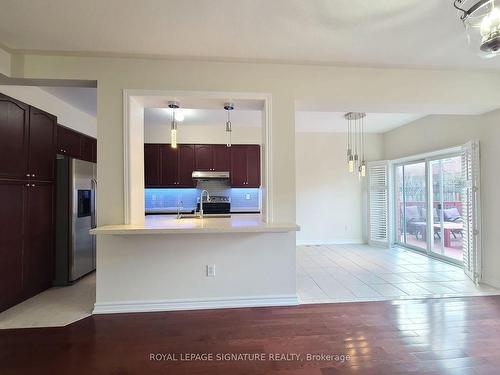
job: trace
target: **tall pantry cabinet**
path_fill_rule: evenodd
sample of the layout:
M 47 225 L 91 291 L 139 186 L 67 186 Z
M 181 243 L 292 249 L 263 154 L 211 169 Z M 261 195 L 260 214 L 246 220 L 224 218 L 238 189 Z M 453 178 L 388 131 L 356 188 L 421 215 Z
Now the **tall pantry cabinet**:
M 54 195 L 57 117 L 5 95 L 0 94 L 0 312 L 50 287 L 53 278 L 54 208 Z

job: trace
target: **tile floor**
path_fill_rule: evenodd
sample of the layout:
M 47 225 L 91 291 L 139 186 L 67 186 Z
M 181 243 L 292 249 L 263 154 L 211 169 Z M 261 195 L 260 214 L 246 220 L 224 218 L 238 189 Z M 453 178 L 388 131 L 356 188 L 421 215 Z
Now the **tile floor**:
M 0 314 L 0 329 L 21 328 L 65 326 L 66 325 L 91 315 L 95 300 L 95 271 L 80 280 L 73 285 L 65 287 L 53 287 L 1 313 Z
M 298 293 L 302 303 L 344 302 L 436 297 L 470 296 L 500 294 L 500 290 L 486 285 L 476 286 L 464 275 L 463 270 L 456 266 L 421 255 L 405 249 L 385 249 L 373 247 L 366 245 L 324 245 L 320 246 L 297 246 L 297 275 Z

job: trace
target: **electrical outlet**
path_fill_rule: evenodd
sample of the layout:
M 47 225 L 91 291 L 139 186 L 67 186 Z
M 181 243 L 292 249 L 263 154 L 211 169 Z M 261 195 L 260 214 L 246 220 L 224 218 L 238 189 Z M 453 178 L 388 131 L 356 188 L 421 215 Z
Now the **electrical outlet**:
M 250 200 L 251 198 L 250 194 L 247 193 L 245 197 L 246 200 Z
M 206 265 L 206 276 L 209 277 L 215 277 L 215 264 L 211 264 L 213 265 Z

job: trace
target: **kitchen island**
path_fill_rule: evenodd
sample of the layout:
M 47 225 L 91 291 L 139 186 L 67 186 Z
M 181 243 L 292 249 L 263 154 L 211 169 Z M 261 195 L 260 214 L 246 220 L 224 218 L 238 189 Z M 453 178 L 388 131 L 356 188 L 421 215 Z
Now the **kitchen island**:
M 96 234 L 100 250 L 97 254 L 97 279 L 95 313 L 160 311 L 214 308 L 290 305 L 297 304 L 295 232 L 300 228 L 294 223 L 264 223 L 259 215 L 247 214 L 235 214 L 228 218 L 185 218 L 177 219 L 175 215 L 146 215 L 144 225 L 108 225 L 93 229 L 91 233 Z

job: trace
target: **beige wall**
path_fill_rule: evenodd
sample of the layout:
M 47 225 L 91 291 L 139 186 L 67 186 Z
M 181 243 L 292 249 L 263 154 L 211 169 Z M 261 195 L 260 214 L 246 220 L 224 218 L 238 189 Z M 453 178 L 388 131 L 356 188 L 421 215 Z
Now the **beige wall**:
M 177 143 L 197 143 L 220 144 L 226 144 L 228 140 L 228 136 L 225 130 L 224 123 L 220 126 L 207 126 L 191 125 L 183 126 L 182 123 L 178 125 L 177 138 Z M 233 126 L 232 138 L 232 143 L 237 144 L 261 144 L 262 136 L 262 129 L 259 127 L 238 127 Z M 170 143 L 170 123 L 164 126 L 155 124 L 150 126 L 146 123 L 144 126 L 144 143 Z
M 0 85 L 0 92 L 4 94 L 53 114 L 57 117 L 57 122 L 62 125 L 93 137 L 97 137 L 97 119 L 94 117 L 69 104 L 55 96 L 50 94 L 38 87 L 30 86 L 20 86 Z
M 5 50 L 1 48 L 0 49 L 0 74 L 2 74 L 6 76 L 10 76 L 11 74 L 11 54 Z
M 357 243 L 363 242 L 364 222 L 365 222 L 363 192 L 365 188 L 365 180 L 359 180 L 357 173 L 348 173 L 346 159 L 346 149 L 347 137 L 346 133 L 296 133 L 296 172 L 297 222 L 301 227 L 301 231 L 297 233 L 297 244 L 308 244 Z M 378 160 L 382 158 L 382 144 L 383 136 L 379 134 L 366 134 L 366 152 L 367 160 Z
M 57 116 L 59 125 L 60 124 L 93 137 L 97 137 L 97 118 L 86 113 L 38 87 L 28 86 L 0 85 L 0 93 L 7 95 Z
M 275 198 L 274 207 L 275 221 L 295 221 L 295 130 L 294 121 L 296 100 L 311 100 L 334 103 L 340 110 L 360 108 L 367 111 L 398 111 L 412 113 L 439 107 L 443 111 L 463 113 L 464 103 L 487 107 L 493 107 L 500 103 L 500 75 L 488 72 L 479 73 L 448 71 L 357 68 L 322 66 L 235 63 L 101 57 L 27 55 L 15 65 L 22 66 L 26 78 L 98 79 L 98 134 L 99 192 L 98 196 L 99 224 L 123 223 L 124 217 L 123 186 L 123 89 L 142 89 L 249 92 L 268 93 L 272 94 L 272 186 Z
M 387 160 L 441 149 L 462 144 L 475 138 L 480 141 L 481 164 L 482 224 L 483 278 L 485 282 L 500 287 L 500 254 L 498 247 L 500 236 L 498 226 L 500 222 L 500 196 L 499 192 L 500 178 L 498 171 L 498 162 L 500 158 L 500 111 L 495 111 L 483 115 L 475 116 L 443 116 L 435 115 L 426 117 L 384 134 L 384 156 Z

